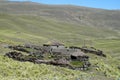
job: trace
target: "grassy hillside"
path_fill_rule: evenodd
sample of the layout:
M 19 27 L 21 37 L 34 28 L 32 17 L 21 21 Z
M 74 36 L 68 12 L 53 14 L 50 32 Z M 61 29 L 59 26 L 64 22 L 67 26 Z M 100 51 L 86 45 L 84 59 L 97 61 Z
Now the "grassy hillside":
M 0 74 L 0 78 L 3 80 L 7 80 L 11 79 L 18 80 L 24 79 L 39 80 L 48 80 L 46 79 L 55 80 L 80 80 L 78 79 L 85 80 L 114 80 L 120 78 L 120 70 L 116 67 L 120 66 L 119 59 L 120 61 L 120 35 L 119 30 L 120 32 L 120 27 L 119 21 L 120 19 L 119 14 L 120 16 L 119 11 L 115 11 L 96 9 L 82 7 L 72 6 L 62 6 L 46 5 L 28 2 L 21 3 L 15 2 L 8 2 L 2 1 L 4 2 L 0 2 L 0 55 L 0 68 L 1 66 Z M 83 40 L 92 40 L 93 44 L 93 46 L 98 48 L 104 51 L 104 52 L 107 56 L 107 58 L 98 57 L 98 56 L 92 54 L 88 54 L 90 57 L 90 61 L 92 64 L 92 66 L 89 71 L 78 71 L 49 65 L 41 64 L 40 65 L 27 62 L 21 62 L 15 61 L 11 59 L 3 57 L 3 53 L 4 54 L 10 50 L 4 47 L 11 44 L 12 45 L 30 43 L 37 44 L 39 45 L 52 40 L 57 40 L 62 42 L 68 45 L 82 46 L 83 44 Z M 100 67 L 95 67 L 94 68 L 95 64 Z M 86 43 L 90 44 L 90 41 Z
M 80 25 L 90 26 L 99 27 L 105 27 L 115 29 L 120 29 L 119 27 L 120 23 L 119 24 L 120 16 L 120 11 L 115 10 L 111 10 L 97 9 L 84 7 L 69 5 L 47 5 L 41 4 L 30 2 L 15 2 L 1 1 L 0 4 L 0 11 L 1 13 L 5 13 L 17 15 L 34 15 L 43 16 L 45 17 L 59 20 L 63 22 L 71 22 L 76 24 L 76 23 Z
M 5 14 L 0 14 L 0 31 L 1 29 L 0 34 L 3 39 L 5 38 L 10 39 L 15 41 L 19 41 L 21 42 L 26 41 L 31 42 L 29 41 L 45 42 L 51 40 L 58 39 L 56 40 L 64 41 L 66 43 L 72 43 L 76 44 L 82 40 L 87 39 L 102 39 L 100 38 L 109 39 L 118 39 L 120 35 L 119 33 L 113 30 L 106 28 L 94 27 L 86 26 L 82 26 L 77 24 L 62 22 L 60 22 L 54 19 L 44 17 L 36 16 L 25 16 L 23 15 L 17 16 Z
M 47 75 L 49 79 L 59 78 L 58 79 L 58 80 L 65 79 L 63 80 L 70 79 L 69 76 L 73 77 L 71 79 L 81 78 L 85 78 L 83 79 L 86 80 L 87 78 L 92 80 L 97 78 L 105 80 L 110 80 L 116 79 L 120 76 L 119 71 L 117 68 L 118 65 L 120 65 L 119 62 L 120 57 L 119 56 L 120 50 L 119 52 L 120 46 L 119 35 L 117 32 L 110 30 L 106 28 L 100 28 L 92 27 L 82 26 L 75 24 L 69 23 L 71 24 L 56 21 L 56 20 L 44 17 L 32 16 L 17 16 L 4 14 L 1 14 L 0 23 L 1 24 L 0 29 L 0 33 L 1 47 L 0 52 L 1 50 L 1 54 L 4 54 L 10 50 L 2 48 L 4 45 L 11 44 L 21 44 L 28 43 L 41 44 L 51 40 L 58 40 L 63 42 L 67 45 L 74 45 L 79 46 L 83 45 L 83 40 L 86 39 L 93 40 L 94 46 L 103 50 L 104 50 L 105 54 L 109 56 L 110 57 L 104 58 L 98 57 L 94 55 L 89 55 L 91 58 L 91 62 L 93 65 L 97 63 L 101 67 L 97 68 L 92 68 L 90 71 L 86 72 L 73 71 L 68 69 L 65 69 L 64 72 L 60 72 L 59 74 L 56 70 L 53 74 L 52 69 L 55 66 L 39 65 L 34 65 L 31 63 L 21 63 L 21 62 L 14 64 L 17 61 L 10 60 L 10 61 L 6 57 L 4 62 L 4 60 L 2 56 L 1 57 L 1 64 L 5 69 L 0 70 L 2 71 L 6 72 L 4 73 L 5 75 L 2 74 L 1 73 L 1 77 L 3 80 L 5 76 L 6 74 L 6 77 L 5 79 L 12 78 L 14 75 L 14 79 L 18 78 L 19 76 L 19 79 L 25 79 L 28 77 L 30 77 L 32 79 L 39 79 L 37 78 L 44 79 Z M 41 70 L 41 67 L 37 67 L 39 66 L 44 66 L 44 70 L 43 68 L 42 71 L 45 71 L 45 75 L 37 70 Z M 25 66 L 21 67 L 25 70 L 19 70 L 19 68 L 20 64 Z M 60 68 L 56 67 L 54 68 L 61 71 L 63 71 L 64 68 Z M 13 71 L 17 73 L 17 75 L 13 74 L 10 73 L 13 72 Z M 29 65 L 33 65 L 33 67 L 29 68 L 28 67 Z M 35 69 L 33 68 L 35 67 L 36 72 L 33 71 L 31 69 Z M 9 73 L 3 70 L 7 70 L 11 71 Z M 67 75 L 66 77 L 61 74 L 64 73 Z M 12 69 L 11 68 L 16 68 L 16 72 Z M 95 76 L 90 75 L 89 73 L 93 73 L 94 75 Z M 84 76 L 84 77 L 77 77 L 80 75 Z M 11 65 L 11 67 L 10 69 L 8 65 Z M 9 61 L 7 63 L 6 60 L 6 59 Z M 30 68 L 31 71 L 29 72 L 28 68 L 29 70 Z M 5 65 L 4 63 L 5 61 L 6 63 Z M 25 73 L 23 72 L 21 71 L 25 71 Z M 32 73 L 34 74 L 36 75 L 32 75 Z M 83 74 L 87 74 L 85 76 Z M 15 67 L 18 66 L 17 68 Z M 27 67 L 27 70 L 24 69 L 26 69 Z M 68 72 L 65 71 L 67 70 Z M 56 73 L 56 78 L 55 76 Z

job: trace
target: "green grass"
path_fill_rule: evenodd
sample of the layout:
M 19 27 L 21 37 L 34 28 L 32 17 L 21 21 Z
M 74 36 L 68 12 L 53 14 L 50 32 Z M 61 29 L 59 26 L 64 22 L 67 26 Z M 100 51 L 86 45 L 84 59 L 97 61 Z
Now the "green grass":
M 106 28 L 93 27 L 85 26 L 81 26 L 77 24 L 75 24 L 63 22 L 58 21 L 50 18 L 35 16 L 16 16 L 4 14 L 4 17 L 2 14 L 0 17 L 0 35 L 1 37 L 7 39 L 20 42 L 26 41 L 30 42 L 32 41 L 36 42 L 40 42 L 42 43 L 46 41 L 53 40 L 58 40 L 62 41 L 66 43 L 72 43 L 76 44 L 82 40 L 85 39 L 92 39 L 92 40 L 96 38 L 110 38 L 112 36 L 114 38 L 119 38 L 119 34 L 116 32 L 112 30 L 110 30 Z
M 77 61 L 74 61 L 70 62 L 71 65 L 75 67 L 81 67 L 83 64 L 83 62 Z
M 26 2 L 26 3 L 7 2 L 1 1 L 0 4 L 0 58 L 0 79 L 3 80 L 116 80 L 120 79 L 120 70 L 117 69 L 118 66 L 120 66 L 120 34 L 119 30 L 120 20 L 119 15 L 120 17 L 119 11 L 114 10 L 114 11 L 110 10 L 94 9 L 84 7 L 72 6 L 71 5 L 65 6 L 59 6 L 53 5 L 55 6 L 45 5 L 39 5 L 35 3 Z M 92 64 L 92 66 L 96 65 L 100 67 L 93 67 L 91 67 L 90 70 L 83 72 L 84 71 L 79 71 L 67 69 L 65 68 L 57 67 L 50 65 L 40 64 L 35 64 L 28 62 L 21 62 L 13 60 L 3 56 L 3 55 L 11 50 L 7 48 L 3 48 L 9 45 L 15 45 L 29 43 L 40 45 L 49 41 L 54 41 L 52 40 L 60 41 L 64 43 L 65 45 L 70 46 L 82 46 L 84 40 L 91 40 L 93 41 L 93 46 L 99 49 L 103 50 L 104 54 L 108 55 L 107 56 L 106 58 L 101 57 L 91 54 L 86 54 L 90 56 L 90 61 Z M 79 64 L 77 62 L 73 62 L 74 66 L 75 65 Z M 92 44 L 88 41 L 87 44 L 88 45 Z M 48 57 L 45 59 L 49 59 Z
M 11 59 L 1 56 L 0 57 L 0 66 L 1 64 L 0 69 L 1 67 L 0 73 L 1 71 L 0 76 L 0 78 L 3 80 L 9 79 L 10 80 L 12 79 L 17 80 L 25 79 L 40 80 L 44 80 L 48 79 L 51 80 L 55 79 L 59 80 L 63 79 L 61 80 L 74 80 L 80 78 L 82 79 L 82 77 L 80 77 L 80 75 L 85 76 L 87 76 L 87 74 L 83 72 L 78 71 L 74 71 L 72 70 L 59 67 L 57 67 L 49 65 L 42 64 L 38 65 L 40 64 L 35 64 L 28 62 L 21 62 L 15 61 Z
M 84 26 L 72 23 L 62 22 L 56 19 L 38 16 L 30 16 L 20 15 L 18 16 L 16 15 L 0 14 L 0 55 L 1 53 L 0 57 L 0 78 L 3 80 L 13 79 L 16 80 L 26 79 L 37 80 L 47 80 L 45 79 L 54 80 L 76 80 L 80 78 L 82 80 L 113 80 L 119 78 L 120 78 L 120 72 L 117 68 L 118 65 L 120 65 L 119 61 L 120 59 L 120 34 L 113 30 L 107 28 L 101 27 L 96 27 Z M 46 41 L 56 40 L 60 41 L 64 43 L 68 46 L 73 45 L 78 46 L 82 46 L 85 39 L 90 40 L 92 40 L 95 47 L 104 51 L 104 52 L 107 56 L 107 58 L 98 57 L 98 56 L 91 54 L 86 54 L 90 56 L 90 61 L 93 65 L 97 63 L 98 63 L 99 67 L 97 68 L 92 68 L 88 71 L 85 72 L 72 70 L 64 68 L 52 66 L 51 65 L 39 64 L 41 65 L 31 63 L 29 62 L 20 62 L 7 58 L 3 57 L 3 56 L 6 52 L 11 51 L 3 46 L 9 45 L 13 45 L 29 43 L 35 44 L 39 45 L 48 42 Z
M 93 64 L 94 64 L 98 63 L 96 64 L 100 67 L 96 68 L 97 72 L 93 70 L 93 71 L 95 74 L 99 72 L 100 72 L 100 75 L 104 74 L 105 75 L 108 77 L 112 77 L 116 78 L 114 77 L 119 78 L 120 76 L 120 69 L 119 71 L 117 67 L 120 65 L 119 59 L 120 61 L 120 49 L 119 51 L 120 47 L 120 40 L 118 39 L 100 39 L 95 41 L 95 45 L 94 46 L 102 50 L 103 50 L 104 54 L 108 55 L 107 56 L 107 58 L 104 58 L 96 56 L 92 54 L 89 54 L 90 58 L 90 62 Z

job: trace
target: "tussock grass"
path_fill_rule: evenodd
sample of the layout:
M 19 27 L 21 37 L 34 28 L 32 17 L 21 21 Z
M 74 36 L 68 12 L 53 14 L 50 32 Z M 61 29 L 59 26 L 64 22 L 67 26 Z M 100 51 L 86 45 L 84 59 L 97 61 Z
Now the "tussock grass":
M 86 73 L 78 71 L 74 71 L 69 69 L 58 67 L 53 66 L 49 65 L 41 64 L 35 64 L 28 62 L 21 62 L 10 59 L 6 57 L 0 56 L 0 77 L 2 80 L 11 79 L 18 80 L 25 79 L 29 80 L 27 79 L 38 80 L 44 80 L 48 79 L 51 80 L 55 79 L 59 80 L 63 79 L 61 80 L 68 80 L 66 79 L 72 80 L 76 80 L 74 79 L 82 78 L 78 75 L 83 75 L 83 77 L 85 73 L 86 75 Z
M 0 57 L 0 78 L 3 80 L 8 80 L 12 79 L 17 80 L 25 79 L 38 80 L 47 80 L 45 79 L 52 80 L 78 80 L 76 79 L 85 80 L 113 80 L 119 78 L 120 78 L 120 72 L 117 68 L 118 65 L 120 65 L 119 61 L 120 59 L 120 39 L 120 34 L 113 30 L 102 27 L 93 27 L 80 25 L 73 23 L 64 22 L 60 22 L 59 20 L 46 17 L 34 16 L 27 15 L 29 16 L 21 15 L 17 16 L 17 15 L 0 14 L 0 55 L 1 53 Z M 95 55 L 89 54 L 90 58 L 90 62 L 94 65 L 94 64 L 99 63 L 96 65 L 100 66 L 97 68 L 93 68 L 86 72 L 79 71 L 67 69 L 65 68 L 57 67 L 49 65 L 41 64 L 40 65 L 27 62 L 19 62 L 2 56 L 2 55 L 11 50 L 4 48 L 3 44 L 4 45 L 8 45 L 9 44 L 14 45 L 28 43 L 33 43 L 39 45 L 51 40 L 58 40 L 66 44 L 67 45 L 72 45 L 79 46 L 83 45 L 83 41 L 84 39 L 93 40 L 94 46 L 100 49 L 102 49 L 107 56 L 107 58 L 102 58 Z

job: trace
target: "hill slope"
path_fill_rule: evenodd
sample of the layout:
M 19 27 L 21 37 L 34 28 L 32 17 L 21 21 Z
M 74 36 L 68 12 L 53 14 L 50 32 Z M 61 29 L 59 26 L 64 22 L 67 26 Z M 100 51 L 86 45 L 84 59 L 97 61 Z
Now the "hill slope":
M 68 22 L 73 22 L 71 23 L 75 22 L 80 23 L 82 25 L 92 26 L 99 27 L 111 27 L 116 29 L 120 29 L 119 27 L 120 23 L 119 24 L 120 16 L 120 11 L 114 10 L 108 10 L 98 9 L 83 7 L 68 5 L 45 5 L 36 3 L 28 2 L 13 2 L 3 1 L 5 2 L 1 2 L 0 7 L 0 12 L 4 13 L 13 14 L 21 15 L 22 14 L 30 15 L 43 16 L 56 19 L 59 20 L 65 21 Z
M 14 61 L 10 59 L 4 57 L 0 55 L 0 64 L 2 69 L 0 71 L 1 72 L 0 77 L 2 79 L 9 79 L 14 77 L 14 79 L 25 79 L 29 77 L 34 80 L 36 76 L 38 80 L 41 76 L 41 79 L 46 79 L 46 76 L 53 80 L 54 79 L 61 80 L 61 79 L 65 80 L 68 79 L 70 80 L 79 79 L 79 78 L 84 80 L 88 79 L 95 80 L 98 78 L 104 80 L 112 80 L 120 78 L 120 72 L 117 68 L 120 64 L 119 62 L 120 58 L 120 31 L 120 22 L 119 24 L 120 18 L 120 11 L 96 9 L 83 7 L 68 5 L 45 5 L 36 3 L 28 2 L 17 2 L 1 1 L 0 4 L 0 51 L 2 55 L 9 51 L 11 50 L 9 50 L 4 48 L 5 45 L 12 44 L 17 44 L 32 43 L 40 45 L 41 44 L 51 40 L 56 40 L 64 42 L 67 45 L 73 45 L 80 46 L 83 44 L 83 40 L 87 39 L 88 40 L 92 40 L 94 44 L 94 46 L 98 48 L 103 50 L 106 55 L 108 56 L 107 58 L 103 58 L 93 55 L 89 54 L 91 63 L 94 65 L 97 64 L 98 68 L 92 68 L 88 71 L 86 72 L 82 72 L 70 70 L 68 69 L 51 66 L 45 65 L 34 65 L 31 63 L 23 63 Z M 23 65 L 20 70 L 19 65 Z M 28 67 L 27 65 L 32 65 L 32 67 Z M 4 72 L 4 70 L 8 70 L 8 72 Z M 65 73 L 66 77 L 62 74 Z M 14 71 L 17 75 L 13 73 L 12 73 Z M 41 67 L 45 67 L 43 68 L 41 70 Z M 58 72 L 57 70 L 59 70 L 59 74 Z M 37 71 L 40 70 L 41 72 Z M 31 74 L 33 73 L 34 75 Z
M 77 24 L 62 22 L 56 21 L 56 20 L 44 17 L 36 16 L 32 16 L 26 15 L 28 16 L 20 15 L 18 16 L 14 15 L 0 14 L 0 31 L 1 36 L 6 37 L 7 37 L 7 39 L 11 38 L 16 39 L 18 39 L 22 41 L 28 40 L 29 41 L 28 39 L 37 39 L 42 41 L 51 40 L 57 39 L 62 41 L 71 43 L 72 42 L 79 42 L 80 40 L 87 39 L 98 39 L 105 38 L 103 39 L 115 38 L 119 38 L 120 35 L 116 31 L 106 28 L 95 27 L 83 26 Z

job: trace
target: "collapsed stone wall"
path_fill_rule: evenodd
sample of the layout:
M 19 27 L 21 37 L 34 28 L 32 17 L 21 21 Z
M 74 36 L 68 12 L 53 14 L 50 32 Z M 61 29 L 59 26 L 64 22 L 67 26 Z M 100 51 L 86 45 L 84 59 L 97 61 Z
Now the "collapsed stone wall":
M 20 61 L 27 61 L 39 64 L 43 63 L 45 64 L 54 65 L 56 66 L 67 67 L 71 69 L 82 70 L 87 70 L 90 66 L 91 65 L 89 61 L 89 56 L 88 56 L 84 53 L 88 53 L 97 54 L 95 55 L 106 57 L 105 53 L 104 55 L 103 52 L 103 51 L 95 49 L 93 46 L 93 48 L 83 47 L 82 48 L 73 46 L 69 47 L 64 47 L 62 44 L 62 47 L 57 46 L 59 45 L 55 46 L 56 45 L 52 46 L 42 46 L 32 45 L 28 44 L 30 45 L 25 45 L 9 46 L 7 47 L 13 50 L 14 50 L 16 51 L 6 53 L 5 57 L 6 56 L 8 56 L 10 58 Z M 80 66 L 75 67 L 69 63 L 73 61 L 83 62 L 82 63 L 82 65 Z M 48 56 L 50 56 L 50 59 L 48 60 L 44 59 Z M 21 54 L 24 53 L 23 52 L 28 54 L 26 55 Z M 15 52 L 18 51 L 20 52 Z
M 29 45 L 25 46 L 26 45 L 22 46 L 18 45 L 19 46 L 9 46 L 10 49 L 15 50 L 17 51 L 15 51 L 6 53 L 5 57 L 6 56 L 9 56 L 7 57 L 12 58 L 16 60 L 23 61 L 28 61 L 39 64 L 42 63 L 54 65 L 56 66 L 67 67 L 71 69 L 86 70 L 89 68 L 90 64 L 88 57 L 82 57 L 77 57 L 79 58 L 75 60 L 82 62 L 81 61 L 84 63 L 82 66 L 77 67 L 73 67 L 70 63 L 70 61 L 75 61 L 71 59 L 71 54 L 58 54 L 60 53 L 50 54 L 52 53 L 48 50 L 47 50 L 48 48 L 40 46 L 34 46 L 36 45 L 32 46 L 31 45 L 27 46 Z M 50 60 L 45 60 L 45 57 L 49 55 L 48 54 L 53 58 Z M 22 52 L 24 52 L 28 54 L 29 55 L 23 55 Z M 32 49 L 32 51 L 29 51 L 29 49 Z M 80 60 L 80 58 L 82 59 L 83 58 L 83 60 Z M 20 52 L 15 52 L 18 51 Z M 84 59 L 86 58 L 86 60 Z
M 82 47 L 70 46 L 71 49 L 79 49 L 85 53 L 91 53 L 99 56 L 106 57 L 108 57 L 103 53 L 104 52 L 100 50 L 93 47 L 89 47 L 85 46 L 87 47 Z

